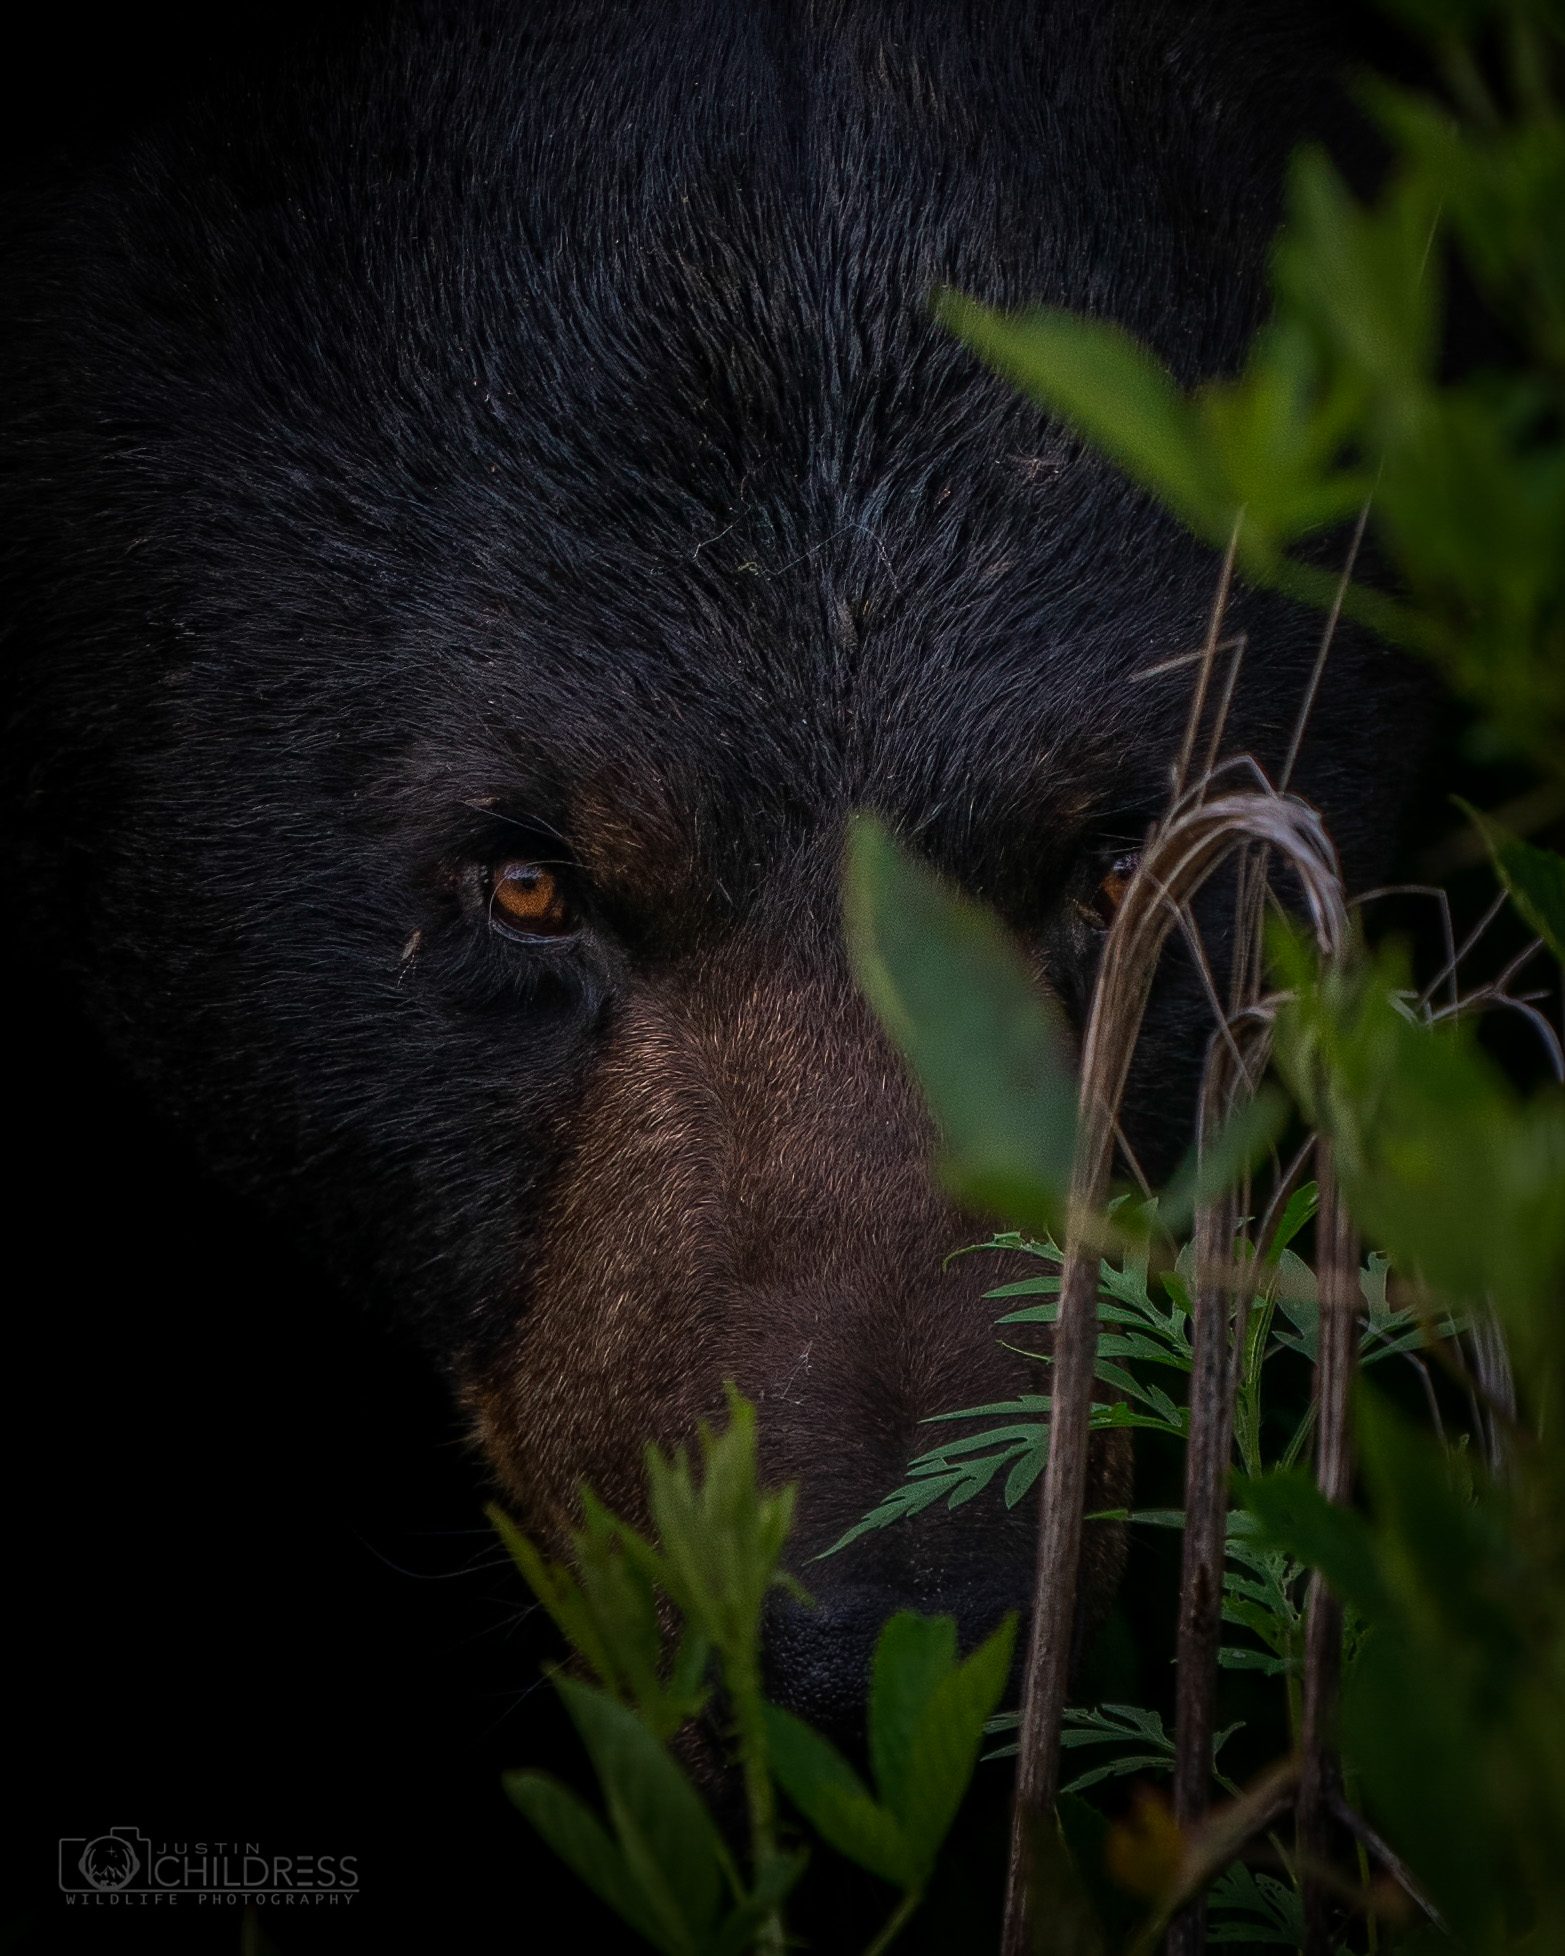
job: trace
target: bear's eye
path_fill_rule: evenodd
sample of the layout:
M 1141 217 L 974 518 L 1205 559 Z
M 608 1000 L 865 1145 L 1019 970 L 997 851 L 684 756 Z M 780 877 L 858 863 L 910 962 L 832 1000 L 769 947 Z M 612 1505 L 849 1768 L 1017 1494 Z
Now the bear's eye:
M 552 868 L 531 859 L 513 859 L 491 866 L 487 873 L 489 921 L 501 934 L 521 939 L 557 939 L 572 934 L 577 922 L 561 881 Z
M 1092 902 L 1094 914 L 1102 926 L 1107 928 L 1114 920 L 1139 859 L 1136 854 L 1128 854 L 1118 858 L 1110 865 L 1097 887 Z

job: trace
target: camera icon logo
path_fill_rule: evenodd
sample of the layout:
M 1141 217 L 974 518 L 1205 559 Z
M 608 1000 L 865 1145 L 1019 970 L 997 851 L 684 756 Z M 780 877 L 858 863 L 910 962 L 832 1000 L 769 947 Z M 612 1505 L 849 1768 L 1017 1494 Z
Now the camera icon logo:
M 115 1827 L 92 1839 L 68 1838 L 60 1840 L 59 1866 L 60 1884 L 63 1889 L 90 1889 L 104 1894 L 130 1889 L 149 1867 L 150 1849 L 148 1841 L 135 1828 Z

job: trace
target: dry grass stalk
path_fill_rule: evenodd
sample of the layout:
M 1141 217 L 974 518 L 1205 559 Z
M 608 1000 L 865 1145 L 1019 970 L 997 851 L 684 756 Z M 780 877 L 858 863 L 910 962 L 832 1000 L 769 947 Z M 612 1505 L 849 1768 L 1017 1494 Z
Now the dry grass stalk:
M 1174 1810 L 1180 1829 L 1188 1833 L 1204 1819 L 1210 1803 L 1215 1701 L 1227 1522 L 1227 1482 L 1232 1450 L 1235 1401 L 1249 1295 L 1245 1272 L 1232 1263 L 1243 1191 L 1227 1190 L 1199 1208 L 1195 1224 L 1196 1280 L 1184 1529 L 1177 1645 Z M 1213 1039 L 1203 1087 L 1201 1134 L 1207 1140 L 1247 1093 L 1265 1062 L 1268 1028 L 1262 1023 L 1250 1026 L 1250 1051 L 1237 1051 L 1230 1040 Z M 1169 1928 L 1169 1956 L 1198 1956 L 1205 1945 L 1205 1894 L 1199 1894 Z
M 1245 649 L 1244 634 L 1222 634 L 1243 512 L 1225 554 L 1166 812 L 1149 837 L 1106 943 L 1083 1046 L 1078 1128 L 1053 1357 L 1050 1443 L 1042 1490 L 1035 1591 L 1026 1672 L 1002 1951 L 1017 1956 L 1032 1947 L 1030 1848 L 1052 1826 L 1082 1530 L 1097 1331 L 1098 1260 L 1105 1243 L 1103 1216 L 1126 1079 L 1159 959 L 1174 924 L 1183 930 L 1213 1000 L 1217 1023 L 1201 1092 L 1202 1141 L 1253 1092 L 1269 1046 L 1271 1012 L 1261 1002 L 1263 924 L 1274 862 L 1293 871 L 1316 946 L 1327 960 L 1340 957 L 1348 938 L 1348 912 L 1336 854 L 1315 810 L 1287 793 L 1321 681 L 1368 515 L 1362 511 L 1291 737 L 1278 791 L 1249 758 L 1218 762 Z M 1176 1722 L 1175 1811 L 1192 1840 L 1206 1832 L 1234 1404 L 1254 1271 L 1233 1255 L 1240 1197 L 1230 1191 L 1199 1207 L 1196 1219 L 1197 1284 Z M 1323 1739 L 1337 1656 L 1329 1604 L 1317 1597 L 1310 1613 L 1314 1720 L 1303 1770 L 1310 1782 L 1310 1824 L 1322 1835 L 1333 1782 Z M 1234 865 L 1236 892 L 1234 945 L 1225 1013 L 1189 908 L 1200 888 L 1228 862 Z M 1350 1343 L 1320 1383 L 1322 1485 L 1346 1491 Z M 1356 1253 L 1344 1279 L 1339 1254 L 1351 1239 L 1332 1185 L 1321 1197 L 1332 1296 L 1357 1281 Z M 1173 1956 L 1194 1956 L 1204 1943 L 1203 1881 L 1191 1884 L 1169 1935 Z M 1278 1177 L 1256 1246 L 1262 1250 L 1307 1154 Z M 1232 654 L 1205 740 L 1202 773 L 1190 781 L 1218 657 Z M 1345 1308 L 1334 1314 L 1332 1337 L 1352 1337 L 1352 1316 Z M 1233 788 L 1235 772 L 1249 774 L 1249 786 Z
M 1352 1493 L 1350 1405 L 1358 1342 L 1360 1244 L 1342 1199 L 1328 1142 L 1317 1145 L 1317 1177 L 1320 1193 L 1317 1229 L 1317 1268 L 1321 1308 L 1315 1388 L 1317 1415 L 1316 1474 L 1321 1491 L 1334 1503 L 1347 1503 Z M 1341 1606 L 1316 1574 L 1310 1581 L 1307 1606 L 1301 1732 L 1303 1757 L 1297 1812 L 1297 1850 L 1304 1873 L 1305 1956 L 1330 1956 L 1337 1943 L 1332 1932 L 1331 1893 L 1314 1871 L 1330 1865 L 1340 1785 L 1330 1728 L 1340 1675 L 1342 1622 Z
M 1003 1951 L 1019 1956 L 1030 1947 L 1027 1915 L 1030 1863 L 1028 1843 L 1037 1828 L 1052 1825 L 1082 1529 L 1097 1332 L 1096 1306 L 1101 1213 L 1108 1196 L 1119 1108 L 1156 968 L 1168 936 L 1203 886 L 1236 854 L 1254 845 L 1294 872 L 1310 927 L 1324 955 L 1336 956 L 1346 936 L 1346 912 L 1335 854 L 1317 813 L 1301 801 L 1276 794 L 1255 769 L 1253 787 L 1210 794 L 1226 767 L 1186 788 L 1151 834 L 1125 892 L 1108 938 L 1083 1045 L 1076 1151 L 1052 1366 L 1050 1443 L 1042 1487 L 1036 1584 L 1026 1673 Z

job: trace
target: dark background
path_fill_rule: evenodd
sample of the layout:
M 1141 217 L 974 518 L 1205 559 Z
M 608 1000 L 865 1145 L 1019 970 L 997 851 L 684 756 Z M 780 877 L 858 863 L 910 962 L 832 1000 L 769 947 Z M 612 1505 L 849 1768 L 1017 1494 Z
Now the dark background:
M 6 1843 L 5 1946 L 20 1949 L 159 1947 L 239 1948 L 239 1921 L 186 1905 L 134 1922 L 124 1909 L 63 1910 L 55 1888 L 56 1840 L 132 1824 L 153 1839 L 261 1841 L 265 1853 L 358 1856 L 362 1892 L 349 1908 L 290 1909 L 272 1928 L 280 1951 L 401 1947 L 415 1925 L 450 1948 L 517 1947 L 516 1884 L 536 1860 L 523 1824 L 499 1791 L 499 1771 L 557 1751 L 551 1694 L 530 1686 L 539 1652 L 519 1621 L 528 1599 L 520 1578 L 498 1562 L 480 1508 L 482 1489 L 436 1381 L 219 1192 L 123 1086 L 70 1016 L 37 997 L 10 1022 L 23 1064 L 12 1133 L 28 1137 L 11 1168 L 8 1532 L 8 1776 L 20 1800 Z
M 208 1185 L 182 1143 L 152 1116 L 30 952 L 7 907 L 4 1018 L 8 1099 L 6 1372 L 6 1830 L 0 1837 L 0 1950 L 241 1949 L 238 1909 L 63 1908 L 57 1885 L 57 1841 L 129 1824 L 156 1841 L 259 1841 L 267 1854 L 358 1856 L 359 1897 L 347 1907 L 269 1909 L 257 1925 L 277 1950 L 556 1948 L 530 1901 L 540 1853 L 499 1787 L 500 1770 L 560 1754 L 553 1695 L 535 1683 L 541 1645 L 521 1579 L 501 1562 L 481 1510 L 485 1492 L 442 1389 L 423 1364 L 295 1258 L 264 1221 Z M 190 86 L 205 64 L 368 9 L 284 3 L 213 8 L 65 6 L 12 15 L 0 41 L 0 155 L 8 192 L 63 148 L 107 146 Z

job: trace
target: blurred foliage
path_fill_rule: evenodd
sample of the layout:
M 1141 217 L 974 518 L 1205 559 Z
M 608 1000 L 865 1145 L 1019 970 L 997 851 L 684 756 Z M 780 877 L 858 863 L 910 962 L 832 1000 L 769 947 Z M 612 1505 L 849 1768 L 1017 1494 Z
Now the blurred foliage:
M 1292 159 L 1285 224 L 1272 261 L 1273 318 L 1254 340 L 1243 372 L 1183 392 L 1148 350 L 1111 322 L 1043 308 L 1009 316 L 948 294 L 940 313 L 954 332 L 1215 546 L 1234 538 L 1242 574 L 1327 608 L 1337 595 L 1338 575 L 1321 564 L 1321 545 L 1364 505 L 1390 583 L 1353 583 L 1344 607 L 1393 640 L 1434 658 L 1499 746 L 1524 755 L 1556 780 L 1565 775 L 1565 209 L 1565 23 L 1554 0 L 1492 0 L 1459 7 L 1398 0 L 1396 10 L 1429 44 L 1440 93 L 1373 81 L 1362 92 L 1394 159 L 1377 196 L 1359 201 L 1323 152 L 1306 148 Z M 1485 357 L 1451 371 L 1442 324 L 1451 292 L 1476 294 L 1486 313 Z
M 1045 1232 L 1056 1225 L 1063 1209 L 1075 1144 L 1076 1090 L 1064 1029 L 1012 940 L 986 909 L 947 886 L 902 851 L 879 822 L 861 816 L 849 828 L 844 903 L 849 949 L 858 983 L 917 1074 L 939 1118 L 943 1179 L 956 1199 Z
M 1319 1568 L 1348 1609 L 1341 1733 L 1348 1782 L 1444 1924 L 1441 1942 L 1477 1952 L 1565 1948 L 1565 1458 L 1557 1430 L 1565 1325 L 1565 1093 L 1556 1080 L 1524 1093 L 1485 1055 L 1469 1017 L 1433 1009 L 1395 953 L 1323 967 L 1303 940 L 1280 926 L 1272 933 L 1277 1065 L 1301 1123 L 1327 1141 L 1353 1215 L 1375 1248 L 1361 1274 L 1360 1370 L 1400 1355 L 1439 1362 L 1503 1432 L 1502 1468 L 1485 1465 L 1465 1432 L 1420 1432 L 1382 1396 L 1361 1398 L 1366 1510 L 1330 1506 L 1302 1466 L 1314 1423 L 1307 1403 L 1282 1422 L 1262 1402 L 1266 1366 L 1317 1358 L 1321 1306 L 1313 1272 L 1294 1247 L 1314 1215 L 1314 1185 L 1296 1189 L 1266 1241 L 1238 1367 L 1236 1445 L 1247 1476 L 1229 1524 L 1221 1666 L 1279 1679 L 1296 1736 L 1307 1576 Z M 1027 1217 L 1062 1214 L 1070 1170 L 1070 1131 L 1051 1067 L 995 1068 L 993 1053 L 1030 1049 L 1044 1020 L 1016 949 L 993 955 L 1000 928 L 870 824 L 860 822 L 847 859 L 850 948 L 922 1083 L 960 1190 Z M 1122 1247 L 1099 1265 L 1096 1429 L 1130 1425 L 1181 1442 L 1187 1431 L 1194 1254 L 1160 1227 L 1157 1201 L 1120 1195 L 1100 1228 Z M 863 1533 L 998 1491 L 1013 1506 L 1032 1491 L 1045 1464 L 1050 1400 L 1042 1393 L 940 1416 L 903 1482 L 834 1547 L 844 1551 Z M 1156 1710 L 1112 1702 L 1068 1714 L 1064 1745 L 1100 1755 L 1066 1785 L 1067 1794 L 1172 1770 L 1173 1742 Z M 1213 1887 L 1212 1940 L 1299 1947 L 1298 1869 L 1274 1838 L 1285 1880 L 1236 1866 Z M 1166 1812 L 1141 1800 L 1092 1847 L 1103 1868 L 1154 1901 L 1184 1864 Z M 1483 823 L 1498 874 L 1543 954 L 1558 941 L 1565 860 Z M 1002 1335 L 1057 1322 L 1062 1255 L 1052 1238 L 1010 1231 L 979 1247 L 1033 1257 L 1042 1269 L 997 1287 Z M 1514 1411 L 1468 1372 L 1459 1334 L 1495 1316 L 1520 1381 Z M 1344 1951 L 1421 1939 L 1380 1890 L 1365 1885 L 1342 1919 Z M 1184 1514 L 1171 1508 L 1121 1518 L 1178 1529 Z M 936 1439 L 938 1428 L 975 1422 L 978 1428 Z M 1236 1258 L 1258 1254 L 1241 1229 Z
M 635 1530 L 588 1495 L 567 1562 L 553 1563 L 497 1508 L 490 1515 L 527 1583 L 559 1629 L 572 1655 L 572 1667 L 553 1680 L 588 1755 L 604 1801 L 602 1817 L 560 1780 L 530 1770 L 506 1776 L 510 1797 L 559 1856 L 643 1941 L 670 1956 L 730 1956 L 785 1948 L 783 1910 L 808 1858 L 776 1811 L 778 1788 L 821 1843 L 896 1889 L 897 1901 L 870 1950 L 883 1950 L 917 1909 L 976 1766 L 984 1729 L 1004 1689 L 1015 1631 L 1010 1619 L 965 1659 L 958 1658 L 955 1621 L 900 1612 L 885 1625 L 874 1652 L 867 1709 L 874 1793 L 836 1746 L 792 1713 L 763 1701 L 761 1671 L 762 1623 L 768 1599 L 779 1590 L 803 1609 L 810 1599 L 779 1567 L 792 1517 L 793 1493 L 759 1488 L 753 1407 L 731 1391 L 727 1427 L 700 1432 L 700 1463 L 648 1449 L 647 1486 L 652 1533 Z M 681 1761 L 679 1737 L 715 1745 L 744 1786 L 749 1835 L 747 1865 L 742 1865 L 708 1801 Z

